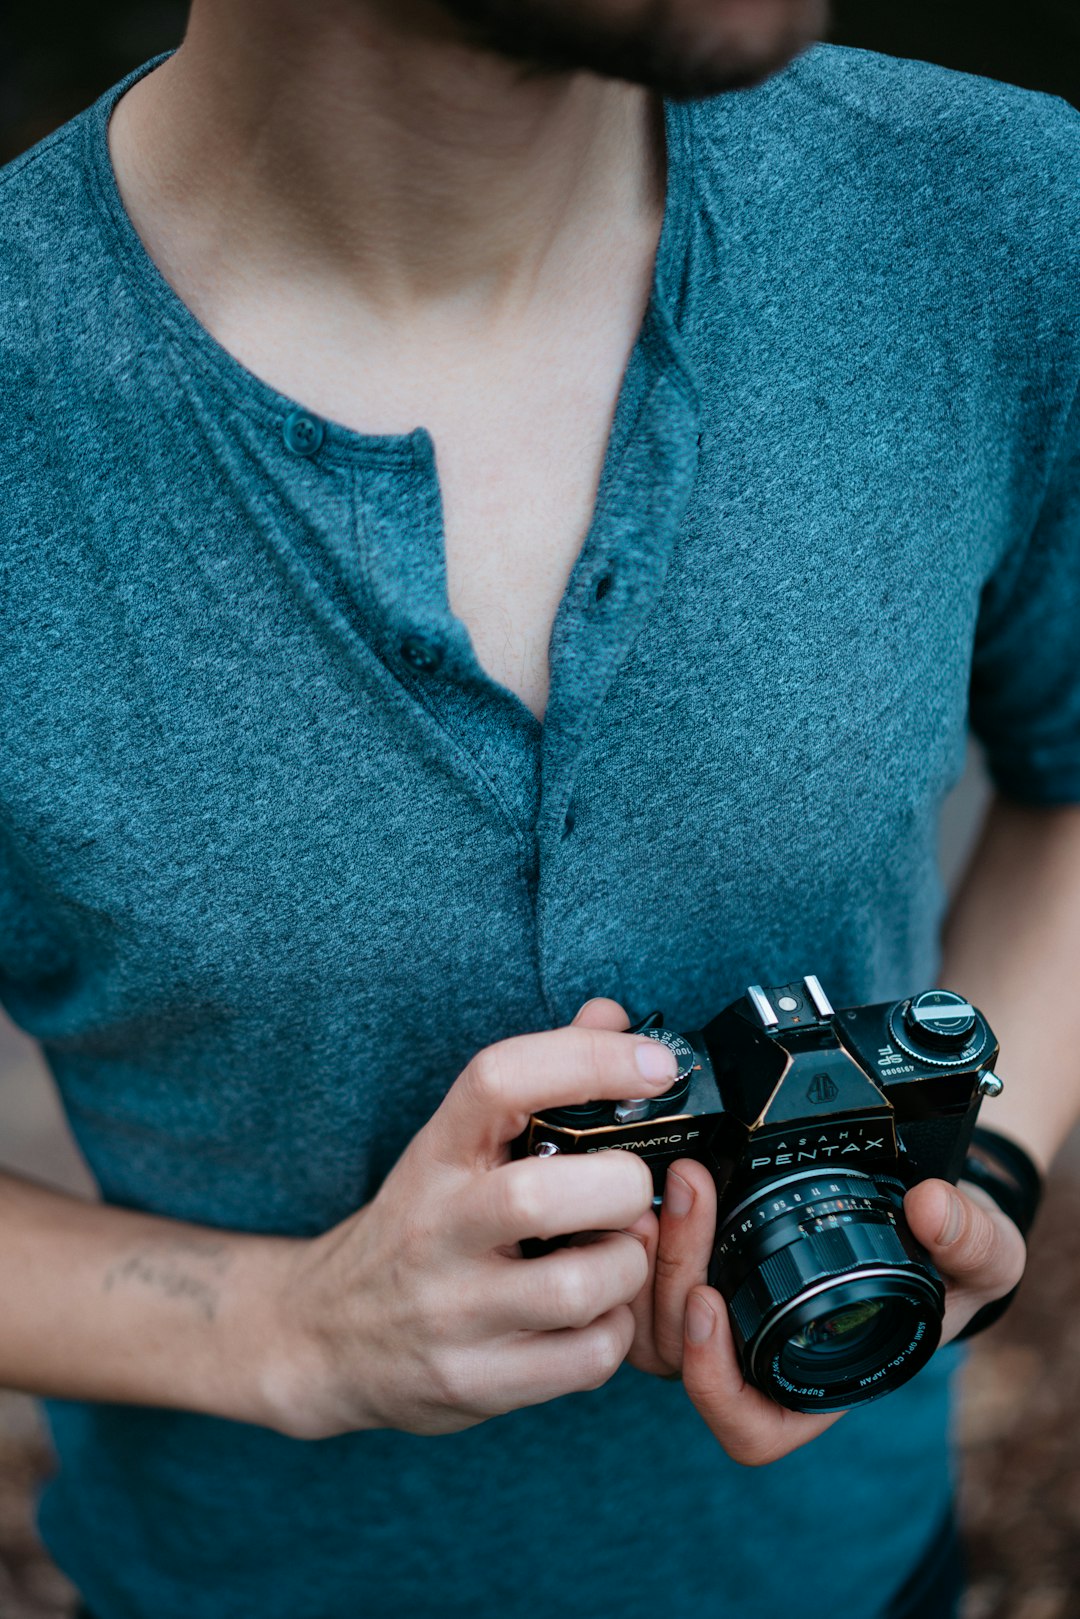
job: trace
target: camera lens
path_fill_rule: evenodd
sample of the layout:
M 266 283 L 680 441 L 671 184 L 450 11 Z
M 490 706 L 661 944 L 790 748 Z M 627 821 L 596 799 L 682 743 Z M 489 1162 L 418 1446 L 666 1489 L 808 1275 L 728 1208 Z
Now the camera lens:
M 802 1411 L 839 1411 L 878 1397 L 906 1382 L 930 1358 L 940 1339 L 945 1294 L 941 1280 L 908 1229 L 902 1213 L 903 1187 L 899 1181 L 855 1171 L 825 1173 L 813 1169 L 761 1184 L 722 1217 L 710 1277 L 726 1298 L 745 1376 L 783 1406 Z

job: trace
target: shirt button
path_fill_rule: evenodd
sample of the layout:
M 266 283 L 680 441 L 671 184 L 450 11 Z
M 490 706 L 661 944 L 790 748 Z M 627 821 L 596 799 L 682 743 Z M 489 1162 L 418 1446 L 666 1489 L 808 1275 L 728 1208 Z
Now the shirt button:
M 324 434 L 323 424 L 317 419 L 301 411 L 293 411 L 286 417 L 283 428 L 284 443 L 289 451 L 300 456 L 310 456 L 316 453 L 322 445 Z
M 443 650 L 435 643 L 419 635 L 410 635 L 403 642 L 400 649 L 402 658 L 415 668 L 423 672 L 431 672 L 437 669 L 442 662 Z

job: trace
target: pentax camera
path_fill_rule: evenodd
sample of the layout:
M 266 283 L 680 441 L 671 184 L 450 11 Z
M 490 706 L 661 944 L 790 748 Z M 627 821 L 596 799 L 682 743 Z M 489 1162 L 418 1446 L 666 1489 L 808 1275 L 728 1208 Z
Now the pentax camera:
M 879 1397 L 907 1381 L 928 1361 L 940 1341 L 945 1288 L 926 1251 L 914 1240 L 903 1214 L 903 1193 L 922 1178 L 957 1182 L 982 1098 L 999 1094 L 1003 1083 L 992 1071 L 1000 1047 L 984 1017 L 959 994 L 937 988 L 897 1001 L 834 1011 L 816 976 L 767 989 L 753 985 L 698 1031 L 673 1032 L 654 1011 L 629 1030 L 665 1043 L 678 1058 L 678 1077 L 658 1099 L 590 1103 L 537 1113 L 513 1145 L 513 1157 L 622 1150 L 639 1154 L 651 1169 L 659 1206 L 668 1165 L 682 1156 L 702 1161 L 714 1176 L 718 1197 L 716 1240 L 707 1279 L 725 1298 L 744 1377 L 782 1406 L 809 1413 L 843 1410 Z M 545 1252 L 553 1243 L 523 1244 L 525 1253 Z

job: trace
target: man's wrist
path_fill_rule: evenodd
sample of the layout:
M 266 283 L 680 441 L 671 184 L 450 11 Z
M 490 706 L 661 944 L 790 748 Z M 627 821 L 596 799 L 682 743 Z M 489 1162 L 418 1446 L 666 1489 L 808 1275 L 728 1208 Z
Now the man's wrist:
M 288 1304 L 295 1274 L 309 1243 L 303 1239 L 272 1237 L 244 1238 L 230 1293 L 226 1341 L 221 1347 L 220 1414 L 295 1437 L 302 1425 L 302 1392 L 315 1376 L 315 1356 Z
M 364 1357 L 364 1341 L 357 1307 L 341 1309 L 341 1298 L 325 1299 L 320 1260 L 338 1233 L 330 1232 L 314 1239 L 262 1239 L 250 1255 L 250 1273 L 245 1287 L 251 1300 L 249 1321 L 238 1312 L 233 1360 L 238 1376 L 232 1391 L 235 1418 L 267 1427 L 290 1438 L 314 1440 L 386 1425 L 363 1396 L 364 1379 L 359 1367 Z M 348 1320 L 348 1367 L 343 1369 L 339 1344 L 342 1315 Z

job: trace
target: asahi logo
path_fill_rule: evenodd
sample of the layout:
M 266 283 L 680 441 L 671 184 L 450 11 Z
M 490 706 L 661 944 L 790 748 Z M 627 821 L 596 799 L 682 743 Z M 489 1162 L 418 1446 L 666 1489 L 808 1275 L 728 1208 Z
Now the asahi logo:
M 798 1166 L 804 1164 L 829 1163 L 845 1157 L 872 1152 L 882 1155 L 891 1155 L 892 1147 L 886 1148 L 886 1137 L 868 1138 L 861 1135 L 854 1137 L 849 1129 L 836 1133 L 830 1133 L 814 1138 L 805 1136 L 777 1143 L 775 1150 L 767 1156 L 753 1156 L 749 1165 L 753 1171 L 759 1168 Z
M 838 1086 L 827 1073 L 822 1072 L 814 1075 L 806 1092 L 807 1100 L 813 1104 L 820 1105 L 834 1100 L 838 1094 Z

